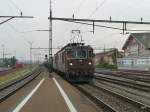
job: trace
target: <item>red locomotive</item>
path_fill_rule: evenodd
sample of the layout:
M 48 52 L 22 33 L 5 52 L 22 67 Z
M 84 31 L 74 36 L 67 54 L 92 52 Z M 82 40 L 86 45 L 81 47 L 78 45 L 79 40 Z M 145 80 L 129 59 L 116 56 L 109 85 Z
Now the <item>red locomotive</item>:
M 59 51 L 54 55 L 53 62 L 53 68 L 58 72 L 63 74 L 63 75 L 68 81 L 73 82 L 88 82 L 92 80 L 93 78 L 94 71 L 93 56 L 93 48 L 90 46 L 89 45 L 85 46 L 84 43 L 70 43 L 65 46 Z

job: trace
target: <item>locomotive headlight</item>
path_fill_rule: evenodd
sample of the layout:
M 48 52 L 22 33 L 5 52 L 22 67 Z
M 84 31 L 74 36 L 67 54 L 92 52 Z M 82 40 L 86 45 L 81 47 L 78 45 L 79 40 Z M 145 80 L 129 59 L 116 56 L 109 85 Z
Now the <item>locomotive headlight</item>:
M 74 63 L 69 63 L 70 66 L 74 65 L 72 64 Z
M 90 62 L 87 64 L 92 65 L 92 63 Z

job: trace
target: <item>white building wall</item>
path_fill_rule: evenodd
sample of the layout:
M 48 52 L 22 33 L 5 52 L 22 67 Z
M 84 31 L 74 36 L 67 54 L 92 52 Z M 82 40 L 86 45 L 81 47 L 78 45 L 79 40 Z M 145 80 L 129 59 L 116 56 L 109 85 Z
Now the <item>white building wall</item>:
M 134 38 L 131 38 L 131 39 L 128 44 L 127 43 L 125 50 L 124 48 L 125 56 L 125 57 L 136 56 L 142 55 L 142 54 L 146 52 L 145 49 L 145 47 Z
M 119 58 L 117 59 L 117 63 L 118 69 L 122 69 L 137 70 L 142 70 L 149 71 L 150 69 L 150 57 L 140 57 L 138 58 Z

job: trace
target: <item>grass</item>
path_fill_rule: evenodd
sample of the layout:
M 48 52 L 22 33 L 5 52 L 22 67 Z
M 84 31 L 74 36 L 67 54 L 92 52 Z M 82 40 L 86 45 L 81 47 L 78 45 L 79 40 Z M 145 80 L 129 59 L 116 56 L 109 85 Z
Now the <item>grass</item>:
M 28 68 L 23 68 L 25 69 L 20 70 L 10 73 L 6 74 L 8 75 L 0 76 L 0 86 L 2 84 L 10 81 L 22 76 L 32 71 L 31 70 L 28 66 Z
M 98 64 L 100 65 L 96 65 L 96 68 L 100 68 L 109 69 L 117 69 L 117 65 L 113 65 L 105 64 Z

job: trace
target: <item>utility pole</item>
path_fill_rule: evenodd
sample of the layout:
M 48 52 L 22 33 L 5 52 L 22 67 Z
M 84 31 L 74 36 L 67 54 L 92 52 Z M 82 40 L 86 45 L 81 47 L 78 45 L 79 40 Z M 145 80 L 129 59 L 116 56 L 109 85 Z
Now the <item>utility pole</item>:
M 30 47 L 29 46 L 30 50 L 30 65 L 32 69 L 32 46 L 34 42 L 35 41 L 27 41 Z
M 52 60 L 53 62 L 52 55 L 52 4 L 51 6 L 52 2 L 51 0 L 50 1 L 50 10 L 49 23 L 49 60 L 50 68 L 50 72 L 52 72 L 53 63 Z
M 49 68 L 50 70 L 48 71 L 52 72 L 53 63 L 52 52 L 52 1 L 50 0 L 50 7 L 49 12 L 50 10 L 49 14 L 49 18 L 48 16 L 49 22 L 49 30 L 36 30 L 39 31 L 48 31 L 49 33 L 49 49 L 48 47 L 49 51 Z

